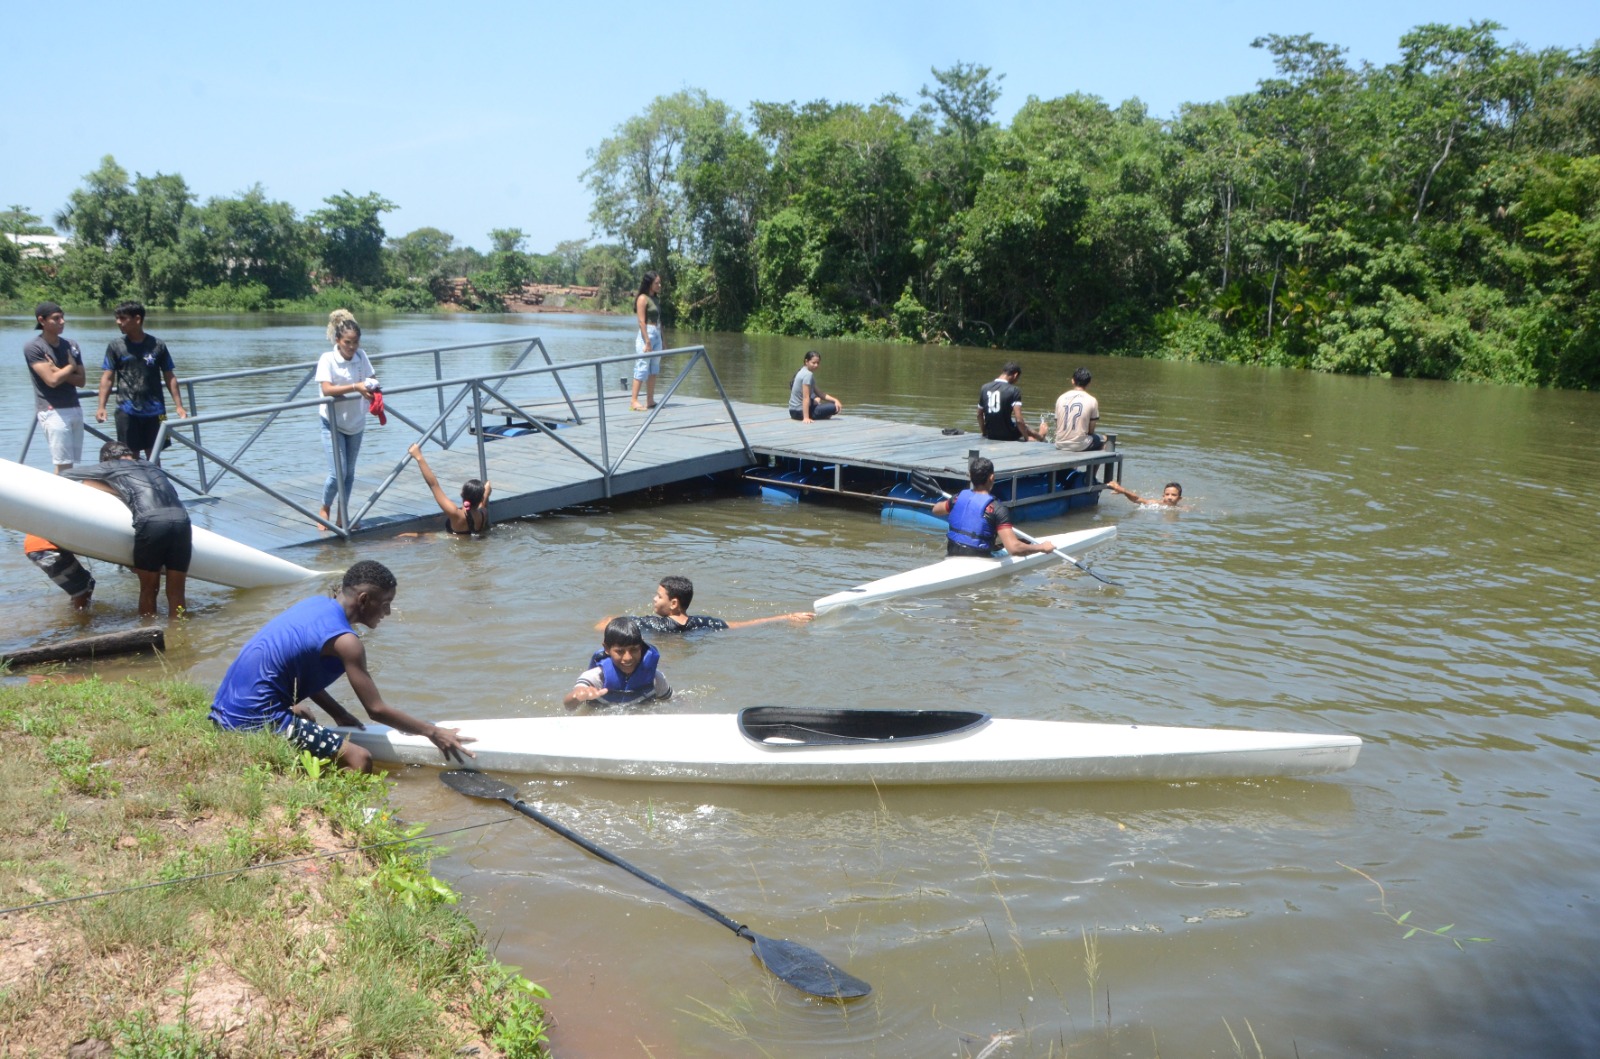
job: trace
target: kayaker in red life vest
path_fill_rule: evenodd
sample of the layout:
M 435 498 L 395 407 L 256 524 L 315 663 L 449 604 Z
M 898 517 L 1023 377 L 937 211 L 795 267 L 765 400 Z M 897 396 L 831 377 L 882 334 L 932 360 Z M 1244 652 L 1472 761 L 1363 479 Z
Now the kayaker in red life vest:
M 800 623 L 812 620 L 815 616 L 811 611 L 800 611 L 747 620 L 729 622 L 719 618 L 702 615 L 690 615 L 687 611 L 695 593 L 692 583 L 686 576 L 670 575 L 659 581 L 652 603 L 653 614 L 631 616 L 642 632 L 662 634 L 678 634 L 703 631 L 716 631 L 762 624 L 784 620 Z M 611 619 L 604 619 L 595 625 L 596 630 L 603 630 Z
M 930 511 L 936 517 L 949 518 L 950 529 L 947 535 L 947 555 L 989 557 L 998 546 L 1015 556 L 1054 551 L 1054 545 L 1044 542 L 1024 542 L 1015 535 L 1008 506 L 991 495 L 995 475 L 992 460 L 977 456 L 968 464 L 971 487 L 950 500 L 940 500 Z

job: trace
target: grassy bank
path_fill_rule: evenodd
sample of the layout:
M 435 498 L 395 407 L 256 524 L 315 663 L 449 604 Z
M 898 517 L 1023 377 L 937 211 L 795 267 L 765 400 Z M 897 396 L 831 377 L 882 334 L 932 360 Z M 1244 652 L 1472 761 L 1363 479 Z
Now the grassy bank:
M 274 737 L 219 734 L 205 719 L 209 696 L 191 684 L 48 681 L 0 687 L 0 733 L 8 749 L 0 763 L 0 908 L 8 909 L 159 882 L 172 884 L 0 914 L 0 1055 L 80 1055 L 137 1057 L 394 1055 L 531 1057 L 545 1054 L 542 990 L 491 959 L 447 887 L 429 875 L 427 848 L 385 808 L 385 782 L 319 767 Z

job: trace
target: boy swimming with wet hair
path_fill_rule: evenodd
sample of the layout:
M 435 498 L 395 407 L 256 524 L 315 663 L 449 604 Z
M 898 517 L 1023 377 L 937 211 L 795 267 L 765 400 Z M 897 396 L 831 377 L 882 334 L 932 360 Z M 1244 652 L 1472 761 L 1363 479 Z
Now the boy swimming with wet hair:
M 603 648 L 591 656 L 590 667 L 580 674 L 574 687 L 564 698 L 563 703 L 569 710 L 595 700 L 601 705 L 615 705 L 671 698 L 672 689 L 658 668 L 659 654 L 655 647 L 645 642 L 637 622 L 627 617 L 618 617 L 607 623 L 603 637 Z
M 1175 481 L 1166 483 L 1163 489 L 1163 495 L 1159 500 L 1145 498 L 1114 481 L 1106 482 L 1107 487 L 1137 505 L 1177 507 L 1182 503 L 1183 491 L 1181 484 Z
M 688 608 L 694 596 L 694 588 L 689 578 L 670 574 L 659 582 L 652 601 L 653 614 L 633 616 L 632 620 L 645 632 L 661 634 L 679 634 L 702 631 L 717 631 L 783 620 L 802 622 L 811 620 L 815 615 L 808 611 L 793 612 L 767 617 L 729 622 L 719 618 L 703 615 L 689 615 Z M 595 628 L 603 629 L 608 621 L 602 620 Z

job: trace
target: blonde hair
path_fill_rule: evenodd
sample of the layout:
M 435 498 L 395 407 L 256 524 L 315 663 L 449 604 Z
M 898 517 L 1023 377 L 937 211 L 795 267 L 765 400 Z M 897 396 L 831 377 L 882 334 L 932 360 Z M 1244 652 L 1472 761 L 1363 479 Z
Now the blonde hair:
M 337 343 L 339 336 L 352 328 L 359 337 L 361 330 L 354 316 L 349 310 L 340 308 L 335 310 L 330 313 L 326 334 L 330 342 Z

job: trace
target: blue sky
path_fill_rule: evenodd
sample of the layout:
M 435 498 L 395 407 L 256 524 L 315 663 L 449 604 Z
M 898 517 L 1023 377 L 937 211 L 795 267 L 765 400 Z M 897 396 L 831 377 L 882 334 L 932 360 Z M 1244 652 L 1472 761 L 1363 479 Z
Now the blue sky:
M 1394 61 L 1401 34 L 1421 23 L 1494 19 L 1507 27 L 1500 39 L 1536 48 L 1588 46 L 1600 39 L 1600 3 L 1553 0 L 1478 8 L 1431 0 L 1364 0 L 1298 5 L 1249 0 L 1053 4 L 818 0 L 794 7 L 731 2 L 647 5 L 524 2 L 350 4 L 289 0 L 271 5 L 11 1 L 8 112 L 0 129 L 0 207 L 21 203 L 48 219 L 108 152 L 132 173 L 178 172 L 200 198 L 237 193 L 256 183 L 305 214 L 337 191 L 379 192 L 402 207 L 384 219 L 391 236 L 431 225 L 485 250 L 489 228 L 520 227 L 541 252 L 560 240 L 591 237 L 585 154 L 656 96 L 695 86 L 743 111 L 752 100 L 870 102 L 889 92 L 913 101 L 933 68 L 974 61 L 1006 75 L 998 111 L 1006 122 L 1030 95 L 1048 99 L 1079 90 L 1116 103 L 1137 95 L 1156 116 L 1170 116 L 1185 102 L 1216 100 L 1249 90 L 1271 71 L 1266 54 L 1249 46 L 1257 35 L 1306 33 L 1348 49 L 1351 61 Z

